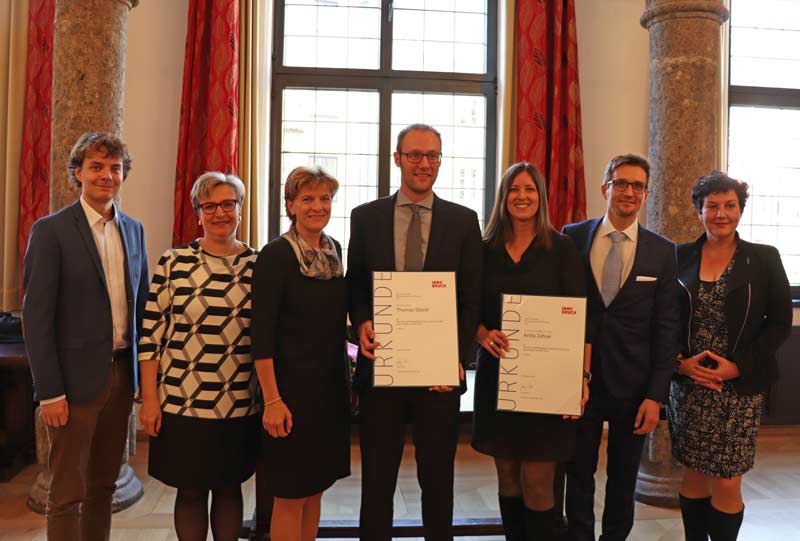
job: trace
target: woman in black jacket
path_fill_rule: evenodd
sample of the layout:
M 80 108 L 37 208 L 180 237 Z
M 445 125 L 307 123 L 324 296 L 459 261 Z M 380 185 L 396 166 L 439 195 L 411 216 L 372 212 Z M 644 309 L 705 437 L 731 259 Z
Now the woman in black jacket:
M 791 333 L 792 314 L 789 284 L 777 250 L 771 246 L 741 240 L 736 231 L 748 194 L 748 185 L 717 171 L 699 179 L 692 192 L 692 198 L 705 232 L 698 240 L 678 246 L 679 281 L 681 285 L 681 314 L 683 326 L 682 352 L 678 357 L 678 371 L 671 384 L 668 412 L 675 459 L 686 466 L 680 496 L 686 541 L 702 540 L 723 541 L 736 539 L 742 522 L 744 506 L 741 495 L 741 476 L 753 467 L 757 433 L 766 389 L 777 377 L 775 352 Z

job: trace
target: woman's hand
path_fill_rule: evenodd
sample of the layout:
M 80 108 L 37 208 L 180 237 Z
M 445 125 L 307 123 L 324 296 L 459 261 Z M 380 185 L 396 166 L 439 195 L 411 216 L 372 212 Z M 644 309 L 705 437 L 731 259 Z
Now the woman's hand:
M 711 368 L 705 367 L 701 365 L 696 369 L 700 376 L 717 381 L 721 384 L 724 381 L 734 379 L 740 376 L 740 372 L 737 365 L 733 362 L 711 351 L 706 351 L 703 353 L 716 362 L 716 368 Z
M 561 416 L 565 419 L 575 420 L 579 419 L 583 414 L 585 410 L 585 407 L 589 399 L 590 390 L 589 389 L 589 382 L 588 378 L 583 378 L 583 385 L 581 401 L 581 416 L 575 416 L 567 415 Z
M 494 356 L 499 358 L 505 355 L 509 347 L 509 341 L 505 334 L 498 330 L 489 330 L 481 324 L 476 333 L 476 339 L 480 345 Z
M 262 421 L 263 426 L 270 436 L 282 438 L 288 436 L 291 432 L 293 425 L 292 415 L 289 409 L 283 401 L 279 401 L 265 406 Z
M 147 435 L 151 437 L 157 437 L 160 432 L 162 417 L 162 411 L 159 403 L 156 398 L 144 398 L 139 413 L 139 417 L 144 430 Z
M 677 368 L 679 373 L 689 377 L 697 384 L 719 392 L 722 388 L 722 381 L 714 371 L 708 372 L 711 370 L 700 365 L 700 361 L 705 357 L 709 357 L 711 352 L 707 351 L 702 352 L 689 358 L 684 357 L 680 353 L 677 358 Z

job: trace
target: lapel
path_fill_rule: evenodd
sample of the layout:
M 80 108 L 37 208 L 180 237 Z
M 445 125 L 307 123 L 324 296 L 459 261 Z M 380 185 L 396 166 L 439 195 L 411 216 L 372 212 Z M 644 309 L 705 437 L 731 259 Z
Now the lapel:
M 729 295 L 734 291 L 750 283 L 752 275 L 750 261 L 750 248 L 749 243 L 740 239 L 737 231 L 736 236 L 738 244 L 738 248 L 735 254 L 735 263 L 728 281 L 726 292 L 726 296 Z
M 385 248 L 382 255 L 381 267 L 390 270 L 396 271 L 395 252 L 394 222 L 395 208 L 397 196 L 397 191 L 395 194 L 380 200 L 384 202 L 382 208 L 379 208 L 378 224 L 377 231 L 381 232 L 382 238 L 379 240 L 378 245 Z
M 132 283 L 130 259 L 130 252 L 131 240 L 128 226 L 127 217 L 117 209 L 118 227 L 122 244 L 124 258 L 123 265 L 125 277 L 126 298 L 130 306 L 133 297 L 132 290 Z
M 620 292 L 631 283 L 635 281 L 638 275 L 641 262 L 647 259 L 647 251 L 649 247 L 649 241 L 648 232 L 639 224 L 637 224 L 637 240 L 633 263 L 631 270 L 621 287 Z
M 102 265 L 94 238 L 89 226 L 87 218 L 79 199 L 70 206 L 75 226 L 86 248 L 98 274 L 98 277 L 106 290 L 108 290 Z
M 702 245 L 705 240 L 705 233 L 692 245 L 690 254 L 684 262 L 679 261 L 680 268 L 678 270 L 678 280 L 684 287 L 688 289 L 692 299 L 696 298 L 699 285 L 699 271 Z
M 582 249 L 582 256 L 586 264 L 587 281 L 589 284 L 589 295 L 601 299 L 600 291 L 591 265 L 591 248 L 597 232 L 597 230 L 602 221 L 602 217 L 598 219 L 595 219 L 590 223 L 586 242 Z
M 444 224 L 444 217 L 442 217 L 442 205 L 440 199 L 434 194 L 432 209 L 432 214 L 427 249 L 424 260 L 423 270 L 430 270 L 431 260 L 439 251 L 438 248 L 444 240 L 445 229 Z

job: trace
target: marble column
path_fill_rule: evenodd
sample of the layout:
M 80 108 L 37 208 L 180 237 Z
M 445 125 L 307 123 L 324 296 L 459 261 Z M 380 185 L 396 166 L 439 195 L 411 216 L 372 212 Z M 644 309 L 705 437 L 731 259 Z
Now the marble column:
M 88 131 L 106 131 L 121 135 L 123 122 L 123 104 L 128 13 L 138 4 L 139 0 L 56 0 L 54 29 L 50 210 L 55 211 L 73 202 L 79 191 L 69 183 L 66 167 L 70 149 L 81 134 Z
M 647 212 L 648 227 L 677 242 L 692 240 L 702 231 L 690 200 L 691 188 L 699 176 L 707 174 L 717 166 L 720 123 L 719 115 L 721 95 L 720 66 L 720 26 L 729 16 L 721 0 L 648 0 L 640 22 L 650 33 L 650 47 L 649 158 L 652 166 Z
M 138 5 L 139 0 L 56 0 L 54 25 L 50 211 L 54 212 L 75 201 L 80 192 L 68 181 L 67 162 L 71 148 L 81 134 L 88 131 L 105 131 L 122 135 L 126 40 L 129 10 Z M 116 512 L 131 505 L 143 496 L 142 484 L 128 463 L 129 455 L 135 452 L 136 417 L 134 409 L 129 420 L 128 443 L 121 461 L 121 466 L 112 503 L 112 510 Z M 35 512 L 44 513 L 51 475 L 46 466 L 49 443 L 40 412 L 37 407 L 36 425 L 37 460 L 45 466 L 29 492 L 28 505 Z
M 698 178 L 717 167 L 720 122 L 721 74 L 720 26 L 728 17 L 728 12 L 721 0 L 648 0 L 640 24 L 650 32 L 649 158 L 652 166 L 647 211 L 648 227 L 676 242 L 692 241 L 703 231 L 691 202 L 691 190 Z M 645 503 L 668 507 L 677 507 L 683 467 L 672 458 L 669 432 L 662 410 L 662 419 L 654 432 L 647 437 L 636 487 L 636 499 Z

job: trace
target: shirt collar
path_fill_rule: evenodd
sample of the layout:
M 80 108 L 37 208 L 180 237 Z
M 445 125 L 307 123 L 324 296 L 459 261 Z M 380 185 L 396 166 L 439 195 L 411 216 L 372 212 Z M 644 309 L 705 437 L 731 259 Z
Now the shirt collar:
M 88 222 L 91 228 L 99 221 L 105 223 L 106 221 L 101 214 L 91 207 L 81 194 L 80 199 L 80 203 L 86 216 Z M 119 223 L 118 214 L 115 205 L 112 205 L 113 213 L 112 221 L 119 227 Z
M 609 235 L 616 230 L 609 217 L 606 213 L 601 223 L 596 234 L 602 237 L 608 236 Z M 621 231 L 629 240 L 636 242 L 638 238 L 638 218 L 632 224 L 625 229 Z
M 401 190 L 398 190 L 396 202 L 396 206 L 406 206 L 416 204 L 431 211 L 434 198 L 433 191 L 426 197 L 422 200 L 416 203 L 412 202 Z

